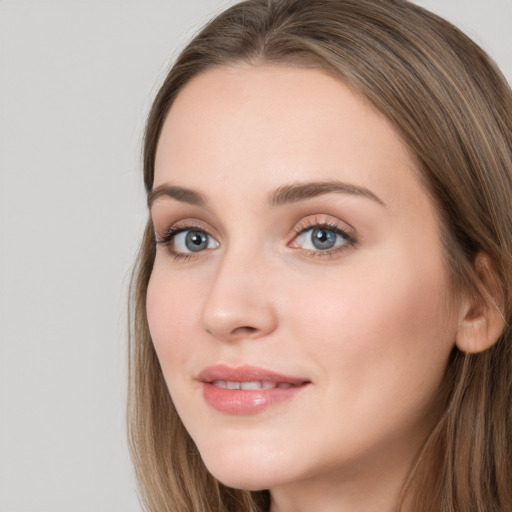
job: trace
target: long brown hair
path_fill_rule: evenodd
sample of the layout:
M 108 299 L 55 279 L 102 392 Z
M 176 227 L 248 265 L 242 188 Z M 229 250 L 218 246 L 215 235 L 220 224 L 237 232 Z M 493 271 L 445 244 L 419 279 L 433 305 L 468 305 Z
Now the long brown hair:
M 178 93 L 192 79 L 211 67 L 247 62 L 315 67 L 337 76 L 389 118 L 419 162 L 424 183 L 436 205 L 441 221 L 446 257 L 454 283 L 474 293 L 485 293 L 474 269 L 476 254 L 486 252 L 494 269 L 506 325 L 501 337 L 487 351 L 466 355 L 455 348 L 448 365 L 443 392 L 443 413 L 419 455 L 404 489 L 412 494 L 414 512 L 507 512 L 512 510 L 512 338 L 511 334 L 512 298 L 512 94 L 509 86 L 490 58 L 471 40 L 447 22 L 406 0 L 247 0 L 228 9 L 208 24 L 187 46 L 176 61 L 156 97 L 147 121 L 144 150 L 144 181 L 148 193 L 153 185 L 155 153 L 164 120 Z M 130 342 L 129 439 L 142 497 L 151 512 L 252 512 L 269 510 L 268 492 L 251 492 L 226 488 L 209 474 L 175 410 L 165 384 L 148 329 L 145 305 L 146 293 L 155 254 L 153 227 L 149 219 L 132 280 L 131 338 Z

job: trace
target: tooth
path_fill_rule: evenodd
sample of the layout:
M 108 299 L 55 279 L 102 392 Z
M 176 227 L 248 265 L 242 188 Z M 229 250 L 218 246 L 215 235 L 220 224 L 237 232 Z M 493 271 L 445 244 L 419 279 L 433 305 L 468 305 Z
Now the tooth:
M 257 381 L 250 381 L 248 382 L 242 382 L 241 385 L 241 389 L 244 390 L 258 390 L 262 389 L 262 383 Z
M 279 388 L 284 389 L 293 387 L 293 384 L 289 383 L 277 383 L 270 381 L 248 381 L 244 382 L 232 381 L 215 380 L 210 383 L 220 388 L 232 390 L 266 390 L 270 389 Z

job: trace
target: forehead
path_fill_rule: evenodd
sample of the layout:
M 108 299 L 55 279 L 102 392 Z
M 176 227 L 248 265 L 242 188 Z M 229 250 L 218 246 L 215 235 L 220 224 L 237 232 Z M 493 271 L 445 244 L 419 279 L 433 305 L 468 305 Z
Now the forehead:
M 157 149 L 154 187 L 171 182 L 180 186 L 195 188 L 208 185 L 210 193 L 215 193 L 217 183 L 237 183 L 240 190 L 248 193 L 279 187 L 283 182 L 328 179 L 356 182 L 392 198 L 403 185 L 409 195 L 413 184 L 417 192 L 424 193 L 416 177 L 417 167 L 410 152 L 386 117 L 357 95 L 341 81 L 319 70 L 282 66 L 261 66 L 239 65 L 212 69 L 193 79 L 178 95 L 165 121 Z

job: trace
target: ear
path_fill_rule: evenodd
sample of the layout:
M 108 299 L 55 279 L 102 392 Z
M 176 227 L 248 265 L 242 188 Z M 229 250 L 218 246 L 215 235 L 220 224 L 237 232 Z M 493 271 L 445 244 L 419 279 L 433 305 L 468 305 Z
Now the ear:
M 504 303 L 503 293 L 491 260 L 487 254 L 481 252 L 475 257 L 474 268 L 477 279 L 477 291 L 472 293 L 465 298 L 461 310 L 461 318 L 456 338 L 456 345 L 463 353 L 479 353 L 489 348 L 497 341 L 505 326 L 505 320 L 502 312 Z

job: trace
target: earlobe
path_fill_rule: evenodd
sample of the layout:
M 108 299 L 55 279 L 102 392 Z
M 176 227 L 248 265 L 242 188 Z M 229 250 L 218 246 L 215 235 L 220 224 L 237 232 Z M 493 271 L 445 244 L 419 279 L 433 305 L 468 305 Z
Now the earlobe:
M 503 293 L 499 284 L 499 280 L 491 260 L 486 253 L 479 253 L 475 259 L 474 266 L 478 282 L 477 291 L 468 296 L 463 303 L 461 311 L 461 317 L 456 338 L 456 346 L 464 353 L 479 353 L 489 348 L 497 341 L 505 326 L 505 320 L 502 312 L 504 303 Z

